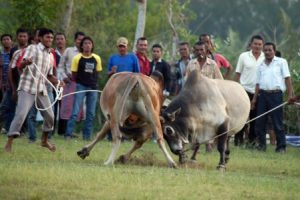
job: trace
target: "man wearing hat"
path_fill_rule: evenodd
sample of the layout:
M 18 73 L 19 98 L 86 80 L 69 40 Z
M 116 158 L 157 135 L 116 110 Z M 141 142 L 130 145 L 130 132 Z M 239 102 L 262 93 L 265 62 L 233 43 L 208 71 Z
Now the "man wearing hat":
M 140 72 L 140 68 L 137 57 L 133 54 L 132 53 L 128 53 L 128 40 L 124 37 L 120 37 L 117 41 L 117 45 L 118 53 L 114 54 L 109 58 L 108 67 L 108 75 L 110 76 L 115 73 L 122 72 L 136 72 L 136 73 Z

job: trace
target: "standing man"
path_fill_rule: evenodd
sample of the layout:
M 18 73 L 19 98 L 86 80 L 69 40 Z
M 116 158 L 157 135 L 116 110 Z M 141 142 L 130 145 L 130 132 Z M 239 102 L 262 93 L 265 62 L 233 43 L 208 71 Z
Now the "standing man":
M 223 77 L 218 67 L 216 62 L 208 57 L 207 58 L 208 51 L 207 47 L 205 43 L 200 41 L 201 42 L 197 42 L 194 46 L 194 53 L 196 57 L 196 58 L 191 60 L 188 65 L 186 71 L 186 79 L 190 73 L 194 70 L 198 70 L 201 74 L 209 78 L 216 79 L 222 79 L 223 81 Z M 213 139 L 206 144 L 206 152 L 210 152 L 212 151 L 212 147 Z M 195 148 L 194 153 L 195 151 L 196 153 L 199 148 L 199 144 L 195 146 Z
M 245 52 L 240 55 L 237 64 L 236 71 L 236 75 L 235 79 L 243 86 L 247 93 L 249 97 L 250 101 L 252 101 L 255 91 L 256 79 L 256 75 L 258 66 L 262 63 L 265 58 L 264 54 L 262 51 L 264 42 L 263 38 L 259 35 L 255 35 L 251 38 L 250 45 L 250 51 Z M 248 141 L 247 148 L 251 148 L 255 146 L 256 137 L 255 130 L 255 121 L 251 121 L 249 125 Z M 246 124 L 241 131 L 235 135 L 235 140 L 239 140 L 242 144 L 243 140 L 243 134 L 247 127 Z M 256 109 L 250 109 L 249 120 L 250 120 L 256 117 Z
M 80 47 L 80 54 L 76 55 L 73 59 L 71 68 L 72 74 L 72 78 L 76 83 L 76 91 L 91 90 L 96 90 L 97 86 L 99 73 L 102 69 L 101 58 L 97 55 L 93 53 L 94 45 L 93 40 L 89 37 L 84 37 L 81 42 Z M 72 135 L 76 120 L 79 113 L 81 104 L 83 103 L 84 97 L 86 97 L 86 118 L 83 129 L 83 140 L 90 140 L 93 129 L 93 121 L 95 116 L 96 108 L 96 104 L 98 97 L 98 92 L 91 92 L 87 91 L 87 92 L 76 93 L 75 96 L 71 117 L 67 124 L 65 138 L 70 138 Z
M 56 64 L 58 65 L 60 61 L 60 59 L 64 53 L 66 48 L 66 37 L 64 33 L 58 32 L 57 34 L 56 32 L 54 39 L 56 48 L 55 48 Z
M 137 49 L 136 54 L 136 55 L 138 59 L 140 67 L 140 72 L 145 75 L 150 76 L 151 73 L 150 64 L 149 60 L 147 56 L 148 44 L 147 38 L 143 37 L 142 37 L 137 40 L 136 49 Z
M 38 71 L 37 68 L 54 84 L 59 86 L 63 86 L 65 82 L 59 82 L 53 74 L 54 55 L 51 52 L 51 47 L 53 40 L 53 31 L 47 28 L 43 28 L 39 30 L 39 35 L 41 42 L 37 44 L 33 44 L 26 48 L 25 52 L 21 66 L 23 70 L 20 78 L 20 82 L 18 88 L 18 99 L 16 111 L 16 114 L 13 120 L 8 133 L 8 140 L 5 146 L 5 152 L 11 152 L 13 140 L 17 137 L 20 136 L 20 132 L 22 125 L 25 120 L 28 113 L 34 103 L 35 99 L 37 100 L 37 104 L 41 107 L 46 107 L 50 105 L 50 101 L 48 95 L 45 83 L 47 82 L 45 80 Z M 52 108 L 45 111 L 40 111 L 44 119 L 43 130 L 41 141 L 41 146 L 46 148 L 53 152 L 56 150 L 55 146 L 48 141 L 48 135 L 53 129 L 54 120 Z M 29 70 L 31 70 L 36 79 L 33 78 Z
M 17 88 L 19 81 L 20 76 L 16 65 L 21 63 L 21 56 L 24 53 L 25 49 L 28 45 L 29 36 L 29 32 L 25 29 L 21 28 L 18 28 L 16 32 L 17 45 L 12 48 L 10 52 L 10 62 L 8 72 L 8 85 L 7 89 L 4 94 L 1 104 L 0 109 L 0 123 L 5 122 L 4 127 L 7 132 L 13 119 L 15 114 L 16 105 L 17 97 Z
M 191 59 L 190 53 L 189 44 L 188 42 L 181 42 L 179 45 L 179 50 L 180 58 L 175 65 L 176 74 L 177 84 L 175 92 L 175 94 L 178 94 L 183 86 L 184 84 L 184 78 L 186 74 L 186 69 L 188 64 Z
M 0 53 L 0 103 L 2 100 L 3 94 L 4 94 L 7 88 L 8 78 L 8 72 L 10 60 L 10 52 L 12 48 L 12 36 L 9 34 L 5 34 L 1 35 L 1 43 L 3 48 L 1 52 Z
M 63 95 L 76 91 L 76 84 L 72 79 L 71 65 L 73 57 L 76 55 L 80 53 L 80 45 L 81 41 L 85 36 L 84 32 L 77 31 L 74 36 L 75 46 L 73 47 L 68 47 L 63 54 L 60 60 L 57 71 L 57 76 L 59 80 L 64 80 L 65 83 L 66 81 L 66 86 L 65 86 L 63 91 Z M 74 95 L 70 95 L 62 99 L 61 101 L 60 120 L 58 126 L 58 134 L 63 136 L 66 132 L 66 128 L 68 121 L 70 118 L 72 114 L 72 110 L 74 99 Z M 72 134 L 72 136 L 76 136 L 74 135 Z
M 118 52 L 117 54 L 113 54 L 109 59 L 108 64 L 108 72 L 109 78 L 112 74 L 116 73 L 121 72 L 140 72 L 140 68 L 139 63 L 137 58 L 134 54 L 130 53 L 128 53 L 128 42 L 127 38 L 123 37 L 120 37 L 117 41 L 117 46 Z
M 201 34 L 199 38 L 199 41 L 202 41 L 207 45 L 208 49 L 208 56 L 215 61 L 220 69 L 223 68 L 224 68 L 226 72 L 225 71 L 224 77 L 225 79 L 229 79 L 233 68 L 229 62 L 224 56 L 220 54 L 215 52 L 215 50 L 213 42 L 209 34 Z
M 55 45 L 56 47 L 54 52 L 56 63 L 57 67 L 58 66 L 61 58 L 65 51 L 66 47 L 66 37 L 64 33 L 59 32 L 57 33 L 56 33 L 54 37 Z M 55 119 L 54 124 L 54 128 L 53 135 L 54 133 L 56 128 L 57 122 L 56 124 L 57 114 L 58 116 L 58 123 L 59 125 L 63 123 L 63 121 L 58 113 L 58 111 L 61 109 L 60 104 L 61 106 L 61 101 L 59 101 L 55 103 L 54 108 L 54 115 Z M 54 99 L 56 98 L 56 94 L 57 93 L 53 92 Z
M 171 87 L 171 76 L 170 65 L 163 59 L 162 58 L 162 52 L 163 50 L 161 45 L 159 44 L 154 44 L 152 47 L 152 56 L 153 60 L 150 63 L 151 71 L 151 75 L 155 70 L 160 72 L 161 73 L 162 73 L 164 80 L 164 94 L 167 96 L 169 96 Z
M 196 70 L 200 71 L 200 73 L 209 78 L 216 79 L 223 79 L 223 77 L 218 67 L 216 62 L 208 57 L 207 56 L 208 49 L 207 48 L 205 44 L 206 43 L 199 41 L 201 42 L 197 42 L 194 46 L 194 53 L 196 58 L 191 60 L 188 64 L 186 71 L 186 78 L 187 78 L 190 72 L 194 70 Z
M 292 86 L 290 74 L 288 64 L 286 60 L 275 56 L 276 48 L 274 43 L 269 42 L 264 44 L 263 50 L 265 55 L 265 59 L 263 63 L 259 66 L 257 72 L 256 87 L 254 96 L 251 102 L 252 107 L 256 107 L 254 106 L 257 105 L 257 114 L 260 115 L 271 109 L 276 107 L 283 103 L 283 92 L 287 89 L 288 94 L 288 98 L 291 99 L 293 91 Z M 280 107 L 269 114 L 272 120 L 273 126 L 276 136 L 276 147 L 275 151 L 279 153 L 284 153 L 286 150 L 286 141 L 283 122 L 283 109 L 284 108 Z M 267 116 L 262 116 L 256 120 L 255 130 L 258 135 L 258 150 L 266 151 L 266 134 Z M 257 104 L 256 103 L 259 94 L 259 100 Z

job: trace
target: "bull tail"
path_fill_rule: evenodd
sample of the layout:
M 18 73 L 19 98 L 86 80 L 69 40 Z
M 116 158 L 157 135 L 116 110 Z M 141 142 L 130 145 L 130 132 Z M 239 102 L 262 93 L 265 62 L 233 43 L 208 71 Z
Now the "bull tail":
M 124 121 L 127 119 L 130 113 L 127 112 L 125 108 L 126 106 L 126 100 L 130 95 L 133 90 L 139 86 L 139 84 L 138 79 L 134 76 L 130 76 L 130 79 L 128 81 L 127 86 L 120 100 L 121 103 L 120 108 L 121 113 L 120 111 L 119 121 L 121 126 L 123 126 Z

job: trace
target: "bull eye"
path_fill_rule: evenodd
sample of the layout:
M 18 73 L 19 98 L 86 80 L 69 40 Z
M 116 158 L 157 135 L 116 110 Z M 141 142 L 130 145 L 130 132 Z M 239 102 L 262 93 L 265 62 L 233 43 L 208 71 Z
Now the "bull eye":
M 170 127 L 167 126 L 165 129 L 166 131 L 166 135 L 170 135 L 170 136 L 174 134 L 174 130 Z

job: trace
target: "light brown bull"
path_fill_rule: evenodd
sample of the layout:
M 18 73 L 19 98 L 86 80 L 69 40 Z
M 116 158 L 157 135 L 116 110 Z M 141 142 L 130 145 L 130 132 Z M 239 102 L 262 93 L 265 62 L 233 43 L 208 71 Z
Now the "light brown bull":
M 113 75 L 106 84 L 101 95 L 100 104 L 102 111 L 106 118 L 106 120 L 101 130 L 93 141 L 76 153 L 83 159 L 90 154 L 89 153 L 98 141 L 102 140 L 110 130 L 112 134 L 112 150 L 108 160 L 104 163 L 107 165 L 114 163 L 115 157 L 123 136 L 135 141 L 133 146 L 129 151 L 129 152 L 119 158 L 124 162 L 124 161 L 128 160 L 133 152 L 142 146 L 145 141 L 152 137 L 152 133 L 156 134 L 157 142 L 164 154 L 168 162 L 171 167 L 176 167 L 176 165 L 166 148 L 164 143 L 162 130 L 159 116 L 163 98 L 162 92 L 161 75 L 158 73 L 155 79 L 160 80 L 160 83 L 149 77 L 142 74 L 134 73 L 124 72 Z

